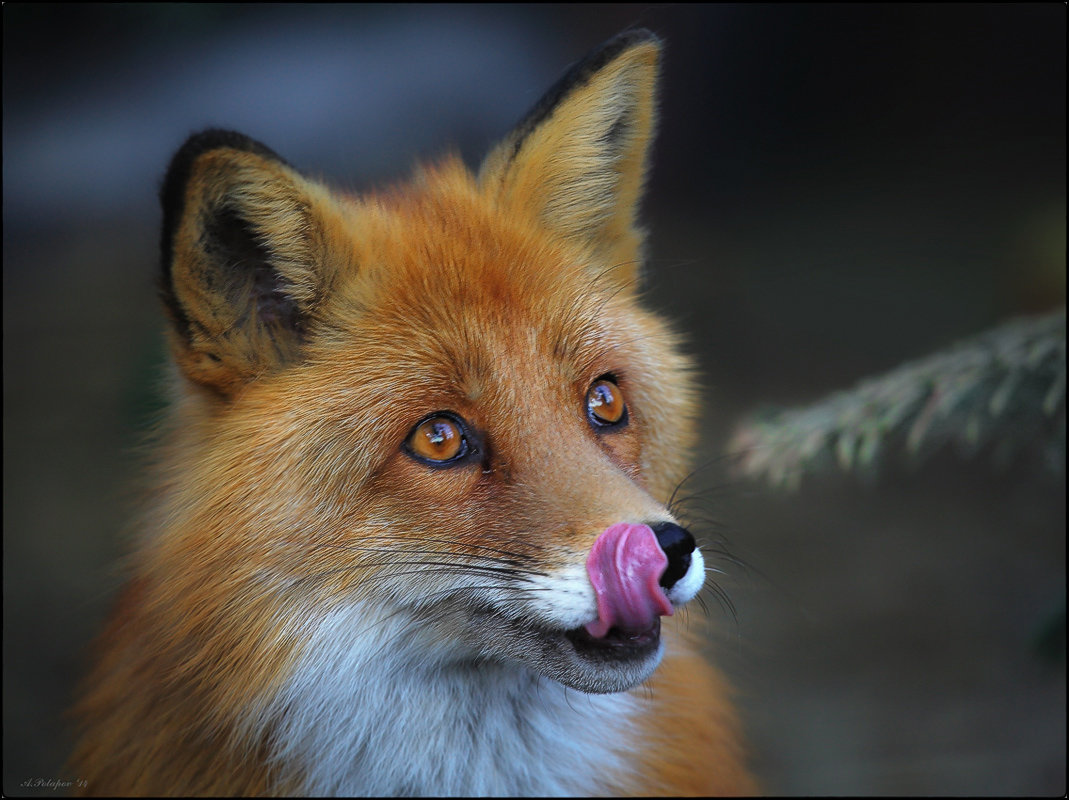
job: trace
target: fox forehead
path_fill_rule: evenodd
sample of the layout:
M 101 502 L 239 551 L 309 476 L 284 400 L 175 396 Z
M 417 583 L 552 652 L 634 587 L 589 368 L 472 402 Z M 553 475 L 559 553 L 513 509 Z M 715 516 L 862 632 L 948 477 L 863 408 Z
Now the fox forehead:
M 336 356 L 339 349 L 351 349 L 378 362 L 392 362 L 414 381 L 436 386 L 458 387 L 474 399 L 490 384 L 512 375 L 532 379 L 535 367 L 552 370 L 554 380 L 569 383 L 588 379 L 618 354 L 619 345 L 631 336 L 637 304 L 607 277 L 605 270 L 584 247 L 545 234 L 533 221 L 494 207 L 493 201 L 482 196 L 468 175 L 452 175 L 381 198 L 353 202 L 345 228 L 334 233 L 349 240 L 347 263 L 341 266 L 328 308 L 321 309 L 321 336 Z

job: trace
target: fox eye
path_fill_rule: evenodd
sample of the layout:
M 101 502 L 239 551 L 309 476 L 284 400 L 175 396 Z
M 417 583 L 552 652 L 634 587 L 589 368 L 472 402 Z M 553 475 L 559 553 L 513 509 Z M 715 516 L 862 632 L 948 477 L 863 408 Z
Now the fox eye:
M 438 412 L 418 423 L 405 440 L 405 449 L 408 454 L 418 460 L 433 466 L 449 466 L 464 458 L 471 450 L 465 431 L 464 423 L 454 415 Z
M 595 380 L 588 391 L 586 399 L 588 416 L 592 423 L 598 427 L 608 427 L 619 426 L 625 423 L 627 419 L 627 409 L 622 391 L 610 375 Z

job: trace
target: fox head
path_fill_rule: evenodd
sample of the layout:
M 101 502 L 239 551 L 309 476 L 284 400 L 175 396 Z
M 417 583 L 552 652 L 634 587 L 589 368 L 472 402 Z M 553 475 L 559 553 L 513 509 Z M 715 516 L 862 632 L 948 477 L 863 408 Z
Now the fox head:
M 659 41 L 646 31 L 620 35 L 571 69 L 489 155 L 475 175 L 454 158 L 421 170 L 405 185 L 369 196 L 343 196 L 302 175 L 267 147 L 236 133 L 212 130 L 191 137 L 175 156 L 163 184 L 162 290 L 173 357 L 183 378 L 169 437 L 167 535 L 155 543 L 147 573 L 175 585 L 191 610 L 184 625 L 210 641 L 236 637 L 296 662 L 309 657 L 306 632 L 337 612 L 385 625 L 407 623 L 426 660 L 515 663 L 587 693 L 623 691 L 647 678 L 661 658 L 660 619 L 698 593 L 705 569 L 693 539 L 665 505 L 685 471 L 697 406 L 690 367 L 668 325 L 638 302 L 644 238 L 636 218 L 654 129 Z M 244 632 L 232 617 L 259 607 L 262 623 Z M 364 633 L 351 627 L 335 635 L 355 641 Z

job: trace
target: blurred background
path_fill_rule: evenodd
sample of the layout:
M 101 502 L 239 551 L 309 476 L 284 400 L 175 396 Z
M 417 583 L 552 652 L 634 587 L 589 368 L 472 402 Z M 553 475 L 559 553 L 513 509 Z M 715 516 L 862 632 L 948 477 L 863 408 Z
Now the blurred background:
M 710 463 L 688 485 L 707 522 L 697 528 L 746 564 L 720 563 L 734 613 L 709 596 L 710 652 L 735 683 L 756 771 L 772 794 L 1065 794 L 1065 475 L 946 452 L 916 468 L 886 470 L 876 481 L 829 474 L 787 494 L 732 476 L 722 455 L 732 426 L 758 406 L 804 404 L 1011 318 L 1061 307 L 1065 298 L 1065 5 L 833 5 L 92 5 L 3 5 L 3 431 L 4 463 L 3 794 L 55 794 L 39 781 L 76 778 L 62 769 L 72 741 L 63 714 L 116 587 L 142 432 L 163 403 L 155 383 L 165 354 L 154 285 L 159 217 L 156 196 L 163 168 L 187 134 L 208 126 L 235 127 L 270 146 L 303 171 L 357 192 L 405 176 L 416 162 L 456 148 L 472 166 L 574 60 L 626 26 L 649 26 L 666 40 L 661 125 L 645 214 L 651 233 L 649 301 L 678 320 L 705 375 L 707 413 L 699 461 Z

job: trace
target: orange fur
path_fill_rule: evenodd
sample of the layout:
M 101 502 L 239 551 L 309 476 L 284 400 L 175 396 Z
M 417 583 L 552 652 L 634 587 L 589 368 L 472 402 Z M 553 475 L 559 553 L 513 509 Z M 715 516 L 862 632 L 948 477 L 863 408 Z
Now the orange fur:
M 498 572 L 519 571 L 525 580 L 581 567 L 598 533 L 621 521 L 648 523 L 673 520 L 664 505 L 684 474 L 698 407 L 690 367 L 665 322 L 639 305 L 636 288 L 643 237 L 635 222 L 655 116 L 657 40 L 634 32 L 605 45 L 490 154 L 477 176 L 450 158 L 390 192 L 361 198 L 343 197 L 300 175 L 263 146 L 232 133 L 211 132 L 193 138 L 176 157 L 164 187 L 163 291 L 176 374 L 173 410 L 160 438 L 156 495 L 130 568 L 133 577 L 97 646 L 97 659 L 77 709 L 84 731 L 71 763 L 91 794 L 291 794 L 335 786 L 316 759 L 303 756 L 317 725 L 303 725 L 299 697 L 381 691 L 324 665 L 381 646 L 336 620 L 384 615 L 379 630 L 406 619 L 434 653 L 435 674 L 482 674 L 559 676 L 553 654 L 531 657 L 511 634 L 560 614 L 552 591 L 520 599 L 515 586 L 497 589 Z M 620 757 L 638 767 L 631 773 L 564 776 L 589 791 L 700 795 L 751 792 L 724 687 L 683 638 L 666 628 L 668 654 L 648 685 L 631 691 L 638 705 L 633 732 L 618 729 Z M 463 420 L 474 455 L 454 465 L 427 466 L 402 447 L 414 425 L 436 411 Z M 582 409 L 588 386 L 610 374 L 628 402 L 628 424 L 610 432 L 593 431 Z M 346 713 L 344 732 L 361 723 L 360 710 L 324 701 L 315 710 L 327 725 Z M 423 768 L 462 780 L 467 753 L 458 750 Z M 381 688 L 429 703 L 437 683 Z M 456 783 L 460 786 L 540 786 L 524 772 L 525 783 Z M 608 666 L 591 668 L 597 680 L 624 681 Z M 404 645 L 387 639 L 383 658 Z

